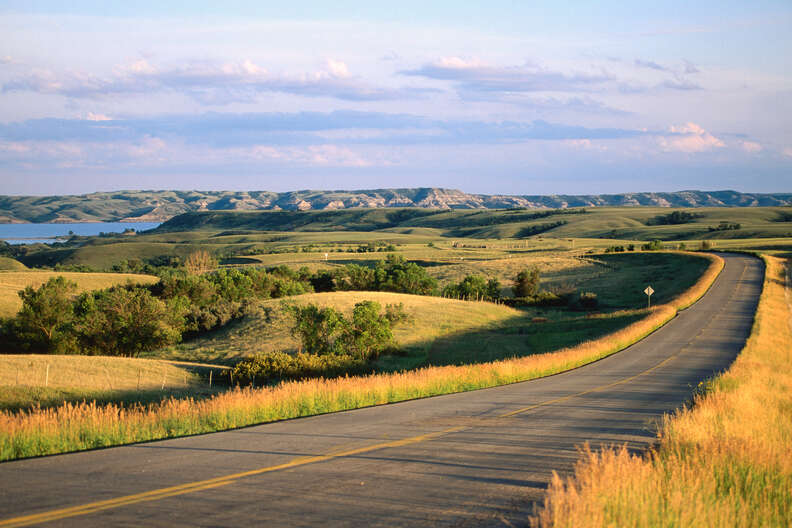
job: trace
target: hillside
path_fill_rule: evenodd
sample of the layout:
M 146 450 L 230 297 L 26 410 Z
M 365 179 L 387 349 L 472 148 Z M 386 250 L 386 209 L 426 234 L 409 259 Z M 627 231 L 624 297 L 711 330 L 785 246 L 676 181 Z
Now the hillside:
M 493 195 L 473 194 L 451 189 L 429 188 L 341 191 L 321 191 L 307 190 L 279 193 L 264 191 L 125 191 L 64 196 L 0 196 L 0 223 L 47 223 L 165 221 L 179 214 L 195 211 L 248 210 L 293 211 L 408 207 L 438 209 L 508 209 L 512 208 L 549 209 L 581 207 L 632 206 L 681 207 L 743 207 L 792 205 L 792 193 L 765 194 L 741 193 L 734 191 L 685 191 L 665 193 L 633 193 L 606 195 Z

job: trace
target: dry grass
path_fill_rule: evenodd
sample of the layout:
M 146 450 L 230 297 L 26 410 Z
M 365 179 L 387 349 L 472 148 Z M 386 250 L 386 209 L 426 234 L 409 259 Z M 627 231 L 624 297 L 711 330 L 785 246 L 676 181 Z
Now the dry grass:
M 792 525 L 792 365 L 792 301 L 783 260 L 765 256 L 766 268 L 764 287 L 751 335 L 738 359 L 728 371 L 703 387 L 705 393 L 697 397 L 693 406 L 665 419 L 658 448 L 644 457 L 632 455 L 625 450 L 585 451 L 572 479 L 553 478 L 545 507 L 535 522 L 544 526 L 572 527 L 577 526 L 733 526 L 748 527 Z
M 185 388 L 195 381 L 195 376 L 187 370 L 168 362 L 144 359 L 95 356 L 49 355 L 34 355 L 0 355 L 0 385 L 12 386 L 41 387 L 100 390 L 138 390 L 159 389 L 164 385 L 169 388 Z
M 391 374 L 283 383 L 273 388 L 233 390 L 201 401 L 171 399 L 164 402 L 129 408 L 91 403 L 65 404 L 57 408 L 18 412 L 0 412 L 0 460 L 5 460 L 221 430 L 259 423 L 488 387 L 537 378 L 577 367 L 621 350 L 659 328 L 676 314 L 676 304 L 654 307 L 646 317 L 631 325 L 600 339 L 556 352 L 509 360 L 462 366 L 433 367 Z M 712 263 L 701 284 L 696 285 L 690 297 L 705 292 L 724 264 L 720 258 L 710 256 Z
M 129 282 L 140 284 L 149 284 L 157 282 L 158 278 L 150 275 L 111 273 L 51 272 L 47 271 L 2 271 L 0 275 L 0 317 L 9 317 L 15 315 L 22 306 L 18 292 L 28 286 L 38 287 L 54 276 L 62 276 L 69 280 L 77 283 L 79 292 L 108 288 L 112 286 Z

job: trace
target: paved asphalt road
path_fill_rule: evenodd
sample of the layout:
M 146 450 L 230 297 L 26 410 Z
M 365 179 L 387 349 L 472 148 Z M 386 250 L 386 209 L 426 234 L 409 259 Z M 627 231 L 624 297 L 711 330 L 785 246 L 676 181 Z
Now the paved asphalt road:
M 577 457 L 577 446 L 586 441 L 595 447 L 619 442 L 641 450 L 653 441 L 656 419 L 687 401 L 695 384 L 731 364 L 749 333 L 764 274 L 761 261 L 745 256 L 725 255 L 726 267 L 711 290 L 702 300 L 643 341 L 618 354 L 577 370 L 538 380 L 496 388 L 253 427 L 227 432 L 75 454 L 0 463 L 0 527 L 43 523 L 50 526 L 265 526 L 521 525 L 526 513 L 542 496 L 552 470 L 568 473 Z

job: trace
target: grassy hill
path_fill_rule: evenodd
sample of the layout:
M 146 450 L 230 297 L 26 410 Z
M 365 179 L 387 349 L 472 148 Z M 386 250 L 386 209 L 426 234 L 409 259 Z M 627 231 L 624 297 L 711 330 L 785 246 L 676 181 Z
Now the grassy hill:
M 544 277 L 542 288 L 556 290 L 575 290 L 595 292 L 600 300 L 600 313 L 591 315 L 559 308 L 531 308 L 517 310 L 496 304 L 382 292 L 335 292 L 303 295 L 290 298 L 292 302 L 331 306 L 350 314 L 354 304 L 363 300 L 374 300 L 382 305 L 402 303 L 410 318 L 409 322 L 396 327 L 394 334 L 397 342 L 405 351 L 407 357 L 386 359 L 381 368 L 410 368 L 418 365 L 473 363 L 549 351 L 579 343 L 624 326 L 640 317 L 647 300 L 641 291 L 650 283 L 656 291 L 654 302 L 663 304 L 692 285 L 706 268 L 709 261 L 697 256 L 667 253 L 603 254 L 589 259 L 540 256 L 485 261 L 472 272 L 502 279 L 507 287 L 517 270 L 538 266 Z M 260 302 L 257 312 L 220 330 L 191 341 L 149 353 L 147 357 L 215 363 L 231 363 L 243 357 L 273 350 L 295 352 L 299 344 L 289 333 L 290 319 L 283 311 L 281 299 Z M 441 271 L 457 280 L 468 273 L 468 264 L 450 264 L 451 268 Z M 442 268 L 438 266 L 429 269 L 436 272 Z M 546 319 L 538 324 L 536 317 Z
M 410 209 L 365 209 L 334 211 L 281 212 L 198 212 L 181 215 L 162 224 L 155 232 L 178 232 L 211 231 L 227 235 L 254 235 L 258 232 L 324 232 L 351 231 L 366 232 L 380 230 L 403 232 L 410 229 L 425 233 L 430 229 L 440 236 L 476 238 L 520 238 L 541 234 L 557 237 L 596 238 L 647 240 L 657 238 L 663 240 L 739 238 L 792 236 L 792 218 L 788 207 L 737 208 L 693 208 L 690 221 L 678 224 L 662 224 L 663 219 L 671 213 L 667 207 L 617 208 L 567 209 L 536 211 L 519 209 L 462 211 L 454 210 Z M 739 224 L 739 229 L 718 229 L 723 222 L 734 226 Z
M 198 396 L 211 392 L 206 379 L 208 370 L 213 368 L 217 376 L 224 367 L 207 365 L 179 364 L 158 360 L 129 358 L 67 355 L 0 354 L 0 410 L 14 410 L 28 408 L 36 404 L 46 407 L 61 404 L 65 401 L 76 402 L 93 399 L 103 402 L 136 402 L 157 401 L 166 397 L 188 394 Z
M 17 292 L 28 286 L 38 287 L 51 278 L 57 276 L 63 276 L 67 279 L 76 282 L 78 286 L 78 292 L 107 288 L 119 284 L 125 284 L 129 282 L 145 284 L 157 282 L 158 278 L 150 275 L 109 273 L 54 272 L 30 270 L 26 271 L 6 271 L 0 272 L 0 317 L 7 317 L 12 316 L 18 312 L 22 305 Z
M 0 271 L 20 271 L 28 269 L 24 264 L 14 259 L 7 257 L 0 257 Z
M 397 208 L 401 207 L 445 209 L 497 209 L 514 208 L 545 209 L 579 207 L 646 206 L 676 207 L 735 206 L 745 207 L 792 205 L 792 193 L 767 194 L 743 193 L 732 191 L 687 191 L 663 193 L 633 193 L 609 195 L 561 195 L 539 196 L 492 195 L 472 194 L 453 189 L 431 188 L 406 189 L 342 190 L 328 191 L 306 190 L 278 193 L 263 191 L 123 191 L 71 196 L 0 196 L 0 222 L 28 222 L 163 221 L 183 213 L 194 211 L 246 210 L 299 211 L 309 210 L 326 211 L 355 208 Z

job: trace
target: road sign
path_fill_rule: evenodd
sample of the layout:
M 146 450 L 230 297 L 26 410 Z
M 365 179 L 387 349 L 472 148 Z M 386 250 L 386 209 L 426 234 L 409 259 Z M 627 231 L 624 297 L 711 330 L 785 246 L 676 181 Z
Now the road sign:
M 644 291 L 644 292 L 647 296 L 647 307 L 650 308 L 651 304 L 651 296 L 654 292 L 654 289 L 649 285 Z

